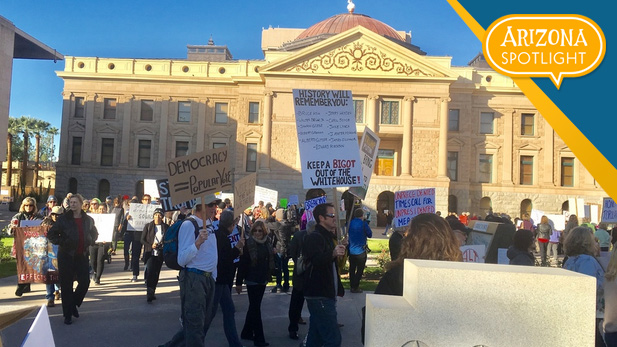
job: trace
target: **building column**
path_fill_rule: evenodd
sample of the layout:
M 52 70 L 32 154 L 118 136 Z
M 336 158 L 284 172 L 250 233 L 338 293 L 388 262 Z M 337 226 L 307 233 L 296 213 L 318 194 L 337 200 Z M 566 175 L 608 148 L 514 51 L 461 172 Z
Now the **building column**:
M 416 99 L 412 96 L 408 96 L 403 99 L 402 115 L 403 127 L 402 152 L 401 153 L 401 176 L 411 176 L 412 136 L 413 110 L 413 101 Z
M 206 111 L 208 107 L 209 99 L 205 98 L 199 100 L 199 104 L 197 122 L 197 134 L 196 153 L 202 151 L 206 148 L 205 144 L 206 124 L 207 124 L 206 119 Z
M 260 166 L 260 170 L 265 171 L 270 171 L 271 145 L 272 121 L 273 97 L 274 93 L 270 91 L 265 93 L 264 97 L 263 120 L 263 134 L 261 144 Z
M 63 98 L 63 102 L 61 124 L 60 133 L 66 136 L 60 136 L 59 147 L 58 164 L 66 165 L 71 164 L 72 154 L 73 149 L 72 146 L 72 140 L 71 135 L 69 131 L 69 122 L 71 111 L 72 99 L 70 95 L 67 99 L 65 92 L 62 92 Z
M 161 101 L 161 115 L 159 127 L 158 146 L 158 155 L 156 169 L 165 169 L 166 165 L 166 155 L 168 139 L 167 132 L 168 134 L 168 130 L 170 103 L 171 98 L 169 97 Z M 151 142 L 154 144 L 154 141 Z
M 122 123 L 122 130 L 120 160 L 120 166 L 125 168 L 129 166 L 128 163 L 129 158 L 130 138 L 131 140 L 130 132 L 131 128 L 132 108 L 132 104 L 134 97 L 130 95 L 124 102 L 124 109 Z
M 366 123 L 369 128 L 377 134 L 379 133 L 378 124 L 377 100 L 379 99 L 379 95 L 369 95 L 367 98 L 367 116 Z
M 514 185 L 513 176 L 513 162 L 514 158 L 513 147 L 513 136 L 514 132 L 513 123 L 513 116 L 516 111 L 511 109 L 507 109 L 502 111 L 503 119 L 503 132 L 504 130 L 503 139 L 503 149 L 502 154 L 503 158 L 502 163 L 502 184 L 507 185 Z
M 85 99 L 85 124 L 83 144 L 83 160 L 82 164 L 91 164 L 93 152 L 97 150 L 99 144 L 93 143 L 93 140 L 97 137 L 93 130 L 94 116 L 94 111 L 97 95 L 96 94 L 92 95 L 87 95 Z
M 542 170 L 538 170 L 538 172 L 542 171 L 543 175 L 543 179 L 544 185 L 554 186 L 560 184 L 560 177 L 556 183 L 554 174 L 556 170 L 554 159 L 554 142 L 555 134 L 554 130 L 544 118 L 544 134 L 540 135 L 544 137 L 544 144 L 543 148 L 544 154 L 544 161 L 543 165 Z M 559 159 L 557 163 L 558 167 L 561 165 L 559 156 Z
M 447 151 L 448 129 L 448 123 L 449 101 L 451 101 L 450 97 L 441 98 L 440 113 L 439 133 L 438 162 L 438 178 L 447 178 Z

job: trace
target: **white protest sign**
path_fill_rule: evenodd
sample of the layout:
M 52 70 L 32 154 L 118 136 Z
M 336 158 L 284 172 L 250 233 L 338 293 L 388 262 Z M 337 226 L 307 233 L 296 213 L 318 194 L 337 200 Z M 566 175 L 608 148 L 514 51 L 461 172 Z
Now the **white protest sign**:
M 613 199 L 609 197 L 605 197 L 603 200 L 602 212 L 601 219 L 602 222 L 611 223 L 617 223 L 617 205 Z
M 288 199 L 288 206 L 290 205 L 294 205 L 299 206 L 299 199 L 298 195 L 290 195 Z
M 43 346 L 54 347 L 55 345 L 54 339 L 52 331 L 46 306 L 42 305 L 29 330 L 21 346 L 24 347 L 36 347 Z
M 531 214 L 531 216 L 530 216 L 533 221 L 534 225 L 534 227 L 541 222 L 541 218 L 544 214 L 544 212 L 540 210 L 532 209 Z
M 576 198 L 576 212 L 580 219 L 581 218 L 585 216 L 585 208 L 584 199 L 580 198 Z
M 41 225 L 42 221 L 43 220 L 21 220 L 19 224 L 20 227 L 33 227 Z
M 473 226 L 472 230 L 478 231 L 487 232 L 489 224 L 488 222 L 482 221 L 476 221 Z
M 169 211 L 173 211 L 180 210 L 182 206 L 183 206 L 189 209 L 193 209 L 191 208 L 198 203 L 196 198 L 179 204 L 172 204 L 171 197 L 169 190 L 169 183 L 168 179 L 161 179 L 156 181 L 159 193 L 160 201 L 162 209 L 166 212 Z
M 87 214 L 94 220 L 94 224 L 97 229 L 98 233 L 98 237 L 96 242 L 112 242 L 112 238 L 114 230 L 115 214 Z
M 256 181 L 257 180 L 256 173 L 253 173 L 235 182 L 234 187 L 234 217 L 237 217 L 244 213 L 244 209 L 251 207 L 254 202 Z
M 509 259 L 507 256 L 507 249 L 503 248 L 498 248 L 498 264 L 509 264 Z
M 421 213 L 435 213 L 435 188 L 425 188 L 423 189 L 419 189 L 395 192 L 395 199 L 394 227 L 404 227 L 408 225 L 412 218 Z
M 129 209 L 129 214 L 132 218 L 128 219 L 127 230 L 132 231 L 143 231 L 146 224 L 153 220 L 153 214 L 155 209 L 160 207 L 160 205 L 147 204 L 131 203 Z
M 485 257 L 486 245 L 466 245 L 460 247 L 463 257 L 463 262 L 468 262 L 485 263 Z
M 316 206 L 327 202 L 327 200 L 326 196 L 322 196 L 308 200 L 305 201 L 305 211 L 307 218 L 306 217 L 307 222 L 314 220 L 313 211 Z
M 258 201 L 263 201 L 265 206 L 267 203 L 271 203 L 273 207 L 277 206 L 278 198 L 278 191 L 259 186 L 255 186 L 254 205 L 258 205 Z
M 172 159 L 167 162 L 167 171 L 169 183 L 169 190 L 173 204 L 179 204 L 200 197 L 220 191 L 231 186 L 232 180 L 228 150 L 228 146 L 216 149 L 206 150 L 202 152 Z
M 159 192 L 157 184 L 157 180 L 153 179 L 144 179 L 144 194 L 147 194 L 151 196 L 152 200 L 156 198 L 160 198 Z
M 569 214 L 577 214 L 576 203 L 576 199 L 574 198 L 568 198 L 568 208 Z
M 305 189 L 362 186 L 362 169 L 356 129 L 355 115 L 351 91 L 345 90 L 315 90 L 293 89 L 293 99 L 302 171 L 303 185 Z
M 546 214 L 547 218 L 549 219 L 549 223 L 553 228 L 553 230 L 562 231 L 565 229 L 566 219 L 564 215 L 562 214 Z
M 590 210 L 591 214 L 590 219 L 591 217 L 591 222 L 594 223 L 598 224 L 599 222 L 599 206 L 597 205 L 590 205 Z
M 369 184 L 373 171 L 379 148 L 380 139 L 369 127 L 365 127 L 360 146 L 360 156 L 362 161 L 363 183 L 362 187 L 351 187 L 348 191 L 363 200 L 366 198 L 366 194 L 368 190 Z

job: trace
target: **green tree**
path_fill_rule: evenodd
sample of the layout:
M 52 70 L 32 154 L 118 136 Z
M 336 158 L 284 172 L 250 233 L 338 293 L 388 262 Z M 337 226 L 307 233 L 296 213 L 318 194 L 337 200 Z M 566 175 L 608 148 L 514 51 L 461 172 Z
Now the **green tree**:
M 7 170 L 6 185 L 10 187 L 12 184 L 12 171 L 13 149 L 13 143 L 15 138 L 19 131 L 16 118 L 10 117 L 9 118 L 7 136 Z
M 35 158 L 34 179 L 33 186 L 36 187 L 38 186 L 38 177 L 40 158 L 40 149 L 41 135 L 46 133 L 49 129 L 51 125 L 50 123 L 42 120 L 35 119 L 32 124 L 33 126 L 31 130 L 35 137 Z

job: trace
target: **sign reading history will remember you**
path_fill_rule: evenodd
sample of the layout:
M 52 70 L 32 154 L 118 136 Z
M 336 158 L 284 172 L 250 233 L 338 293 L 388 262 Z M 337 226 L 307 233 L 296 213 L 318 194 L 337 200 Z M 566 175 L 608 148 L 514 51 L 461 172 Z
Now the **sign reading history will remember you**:
M 232 182 L 232 175 L 230 169 L 230 164 L 228 146 L 216 149 L 209 150 L 181 157 L 174 158 L 167 162 L 167 171 L 172 204 L 180 204 L 197 197 L 202 197 L 208 194 L 213 194 L 231 186 Z
M 303 183 L 304 189 L 362 186 L 362 173 L 352 96 L 351 91 L 341 90 L 313 90 L 293 89 L 293 98 L 300 155 Z

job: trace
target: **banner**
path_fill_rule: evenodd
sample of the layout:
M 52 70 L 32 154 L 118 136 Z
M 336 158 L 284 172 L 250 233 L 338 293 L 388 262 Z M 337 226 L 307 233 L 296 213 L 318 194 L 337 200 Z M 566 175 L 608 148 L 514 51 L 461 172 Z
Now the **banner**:
M 259 186 L 255 186 L 255 190 L 254 203 L 255 207 L 259 201 L 263 201 L 265 206 L 268 202 L 275 208 L 278 201 L 278 191 Z
M 412 218 L 421 213 L 435 213 L 435 188 L 426 188 L 424 189 L 420 189 L 395 192 L 395 204 L 394 227 L 405 227 L 408 225 Z
M 50 226 L 38 226 L 34 227 L 20 227 L 14 228 L 15 246 L 17 265 L 17 269 L 18 283 L 59 283 L 59 276 L 57 258 L 57 246 L 48 241 L 46 236 Z
M 617 223 L 617 205 L 613 199 L 609 197 L 605 197 L 603 200 L 602 214 L 601 221 L 607 223 Z
M 369 127 L 365 127 L 360 146 L 360 154 L 362 162 L 363 184 L 361 187 L 351 187 L 348 191 L 352 194 L 363 200 L 365 199 L 371 177 L 374 170 L 375 163 L 378 153 L 380 138 Z
M 175 211 L 180 210 L 182 206 L 183 206 L 191 210 L 196 203 L 197 203 L 197 199 L 192 199 L 188 201 L 178 204 L 173 205 L 171 201 L 171 196 L 169 190 L 169 183 L 168 179 L 160 179 L 156 181 L 157 186 L 159 193 L 160 201 L 162 209 L 166 212 L 171 211 Z
M 98 233 L 98 237 L 96 242 L 112 242 L 112 238 L 114 231 L 115 214 L 108 213 L 110 214 L 87 214 L 94 220 L 94 224 L 97 229 Z
M 357 136 L 355 115 L 351 91 L 345 90 L 315 90 L 293 89 L 293 99 L 299 147 L 303 185 L 305 189 L 362 186 L 362 170 Z
M 147 204 L 131 203 L 129 209 L 129 214 L 131 218 L 127 220 L 127 230 L 132 231 L 143 231 L 145 225 L 153 220 L 153 214 L 155 209 L 160 207 L 160 205 Z
M 305 201 L 305 210 L 307 223 L 310 221 L 314 220 L 313 211 L 316 206 L 327 202 L 327 197 L 325 196 L 322 196 L 308 200 Z
M 167 171 L 169 183 L 169 190 L 173 204 L 179 204 L 200 197 L 220 191 L 231 186 L 232 182 L 232 177 L 230 169 L 230 162 L 228 154 L 228 146 L 216 149 L 208 150 L 186 156 L 175 158 L 167 162 Z
M 236 218 L 242 214 L 243 214 L 245 209 L 251 207 L 254 201 L 255 195 L 256 179 L 257 181 L 256 173 L 253 173 L 235 182 L 234 187 L 234 217 Z

